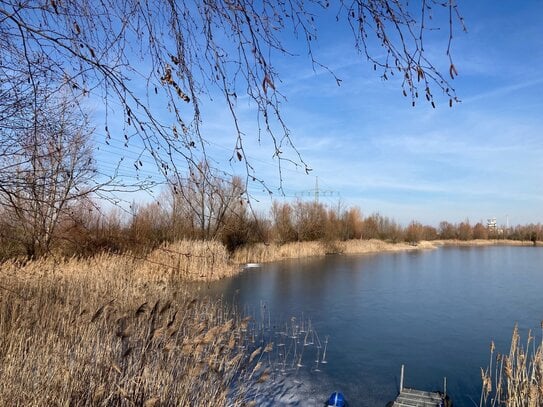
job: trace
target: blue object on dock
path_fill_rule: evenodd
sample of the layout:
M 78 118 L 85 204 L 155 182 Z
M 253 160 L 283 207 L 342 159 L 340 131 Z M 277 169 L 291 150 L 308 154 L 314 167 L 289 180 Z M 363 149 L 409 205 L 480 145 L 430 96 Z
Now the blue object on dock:
M 342 393 L 338 392 L 333 392 L 335 393 L 332 393 L 328 400 L 327 405 L 329 407 L 346 407 L 346 402 L 344 397 Z

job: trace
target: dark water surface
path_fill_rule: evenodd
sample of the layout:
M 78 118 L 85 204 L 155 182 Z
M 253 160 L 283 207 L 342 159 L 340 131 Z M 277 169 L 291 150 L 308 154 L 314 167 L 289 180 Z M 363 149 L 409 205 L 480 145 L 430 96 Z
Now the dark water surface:
M 236 277 L 206 286 L 203 290 L 256 312 L 264 303 L 274 319 L 287 321 L 292 317 L 310 317 L 320 336 L 329 335 L 328 363 L 321 372 L 301 372 L 291 405 L 320 405 L 333 390 L 342 390 L 352 406 L 383 406 L 396 396 L 401 363 L 406 365 L 406 386 L 429 390 L 443 389 L 443 377 L 447 376 L 447 388 L 457 407 L 478 405 L 480 390 L 480 367 L 488 366 L 490 341 L 494 339 L 498 353 L 507 353 L 513 327 L 516 321 L 524 340 L 530 327 L 540 340 L 540 322 L 543 318 L 543 247 L 447 247 L 431 251 L 355 256 L 337 256 L 281 262 L 246 271 Z M 271 404 L 288 404 L 277 401 Z

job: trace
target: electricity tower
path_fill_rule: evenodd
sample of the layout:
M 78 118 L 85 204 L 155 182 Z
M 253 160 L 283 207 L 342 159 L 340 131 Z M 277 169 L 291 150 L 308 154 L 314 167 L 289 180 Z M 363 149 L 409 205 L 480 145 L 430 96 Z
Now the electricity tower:
M 319 187 L 319 182 L 318 177 L 317 175 L 315 182 L 315 187 L 312 189 L 307 190 L 296 193 L 296 196 L 312 196 L 314 197 L 314 201 L 317 205 L 319 202 L 319 198 L 322 197 L 330 196 L 330 197 L 334 196 L 338 196 L 339 198 L 339 193 L 338 191 L 328 190 L 324 190 Z

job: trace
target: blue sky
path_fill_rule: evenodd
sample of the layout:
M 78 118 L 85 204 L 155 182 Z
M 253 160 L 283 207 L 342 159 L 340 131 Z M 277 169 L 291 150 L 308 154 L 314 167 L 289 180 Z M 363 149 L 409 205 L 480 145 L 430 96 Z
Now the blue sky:
M 410 99 L 402 97 L 400 82 L 382 81 L 365 59 L 354 52 L 352 38 L 346 28 L 329 20 L 321 30 L 314 47 L 316 57 L 343 80 L 340 88 L 328 73 L 313 69 L 298 42 L 288 43 L 300 56 L 292 58 L 276 58 L 275 63 L 282 81 L 277 87 L 288 99 L 282 103 L 282 112 L 296 146 L 312 170 L 310 176 L 290 165 L 282 169 L 284 197 L 279 191 L 270 198 L 256 185 L 248 185 L 257 208 L 265 212 L 273 199 L 289 200 L 314 187 L 316 175 L 323 190 L 334 191 L 334 195 L 320 198 L 324 202 L 335 206 L 340 198 L 343 205 L 358 205 L 366 216 L 377 211 L 406 225 L 410 220 L 436 225 L 442 220 L 457 222 L 468 219 L 473 223 L 495 216 L 500 224 L 520 224 L 543 222 L 543 27 L 543 1 L 459 1 L 468 32 L 464 34 L 457 26 L 452 49 L 454 62 L 460 75 L 452 82 L 462 102 L 449 109 L 447 99 L 437 97 L 437 110 L 422 101 L 413 109 Z M 229 172 L 243 174 L 243 166 L 229 162 L 234 144 L 232 123 L 223 103 L 203 101 L 204 134 L 210 142 L 208 150 L 216 166 Z M 274 192 L 279 186 L 277 164 L 272 158 L 273 151 L 268 140 L 256 141 L 255 112 L 246 99 L 240 96 L 237 107 L 246 137 L 245 144 L 249 159 Z M 438 66 L 448 67 L 444 37 L 437 36 L 425 46 Z M 97 160 L 107 167 L 108 159 L 103 156 Z M 137 199 L 153 199 L 149 196 Z

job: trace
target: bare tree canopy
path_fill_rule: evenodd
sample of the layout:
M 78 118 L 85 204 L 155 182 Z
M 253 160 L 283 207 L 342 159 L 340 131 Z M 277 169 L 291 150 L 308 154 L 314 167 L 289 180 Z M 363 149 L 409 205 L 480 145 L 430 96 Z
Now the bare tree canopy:
M 186 223 L 190 224 L 190 228 L 198 231 L 200 236 L 209 239 L 216 237 L 227 222 L 229 216 L 240 215 L 243 195 L 244 190 L 242 180 L 238 177 L 233 177 L 230 181 L 218 175 L 205 163 L 200 163 L 197 171 L 191 173 L 183 183 L 172 182 L 172 217 L 181 219 Z
M 244 130 L 239 123 L 236 102 L 239 95 L 248 95 L 258 113 L 259 138 L 265 134 L 271 138 L 280 170 L 282 160 L 286 159 L 309 170 L 293 144 L 280 110 L 280 102 L 284 99 L 273 57 L 291 55 L 284 39 L 296 36 L 305 42 L 311 63 L 326 70 L 313 53 L 312 46 L 318 34 L 319 16 L 327 12 L 335 14 L 338 24 L 348 24 L 352 30 L 355 50 L 371 63 L 382 78 L 400 77 L 404 94 L 415 102 L 419 96 L 434 105 L 433 89 L 442 92 L 452 105 L 457 98 L 449 82 L 457 73 L 450 54 L 453 25 L 462 23 L 454 0 L 422 0 L 415 5 L 403 0 L 363 0 L 331 2 L 324 0 L 295 1 L 249 0 L 142 0 L 64 0 L 30 1 L 0 0 L 0 100 L 9 102 L 0 102 L 0 123 L 17 105 L 21 87 L 35 87 L 40 71 L 47 71 L 55 80 L 59 88 L 67 84 L 84 95 L 90 94 L 105 101 L 105 136 L 118 138 L 137 136 L 142 146 L 155 158 L 159 170 L 170 178 L 179 174 L 175 163 L 183 159 L 195 168 L 206 156 L 206 135 L 201 131 L 203 99 L 220 94 L 235 126 L 232 159 L 245 163 L 248 177 L 259 180 L 244 152 Z M 448 41 L 445 45 L 449 68 L 442 72 L 425 55 L 425 37 L 432 13 L 446 13 Z M 124 121 L 124 134 L 112 134 L 110 127 L 113 111 L 116 115 L 120 104 Z M 381 48 L 379 53 L 372 52 L 375 44 Z M 285 149 L 292 155 L 284 156 Z
M 131 192 L 145 188 L 145 181 L 124 185 L 115 177 L 115 171 L 111 174 L 100 174 L 94 159 L 92 137 L 93 129 L 85 112 L 81 110 L 76 97 L 71 93 L 71 89 L 50 89 L 51 79 L 46 75 L 34 76 L 29 86 L 16 86 L 17 92 L 4 99 L 3 110 L 0 117 L 0 211 L 2 215 L 0 238 L 25 248 L 27 254 L 32 257 L 48 253 L 53 242 L 58 239 L 58 230 L 60 225 L 66 226 L 73 223 L 72 214 L 83 209 L 91 210 L 98 207 L 91 199 L 98 197 L 107 198 L 118 192 Z
M 0 207 L 6 216 L 3 222 L 2 238 L 19 239 L 30 257 L 48 252 L 59 224 L 67 220 L 75 205 L 89 198 L 90 194 L 101 187 L 94 181 L 95 171 L 91 146 L 89 142 L 92 131 L 85 117 L 81 115 L 74 104 L 60 94 L 50 94 L 45 86 L 33 98 L 34 103 L 21 104 L 8 121 L 10 123 L 9 130 L 3 126 L 0 142 Z

